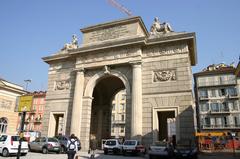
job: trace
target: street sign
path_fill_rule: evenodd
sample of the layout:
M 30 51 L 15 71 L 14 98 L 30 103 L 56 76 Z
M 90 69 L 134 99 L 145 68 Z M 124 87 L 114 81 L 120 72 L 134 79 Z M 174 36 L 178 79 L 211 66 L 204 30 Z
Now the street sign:
M 23 96 L 20 96 L 19 101 L 18 112 L 26 112 L 31 111 L 32 102 L 33 100 L 33 96 L 31 95 L 27 95 Z

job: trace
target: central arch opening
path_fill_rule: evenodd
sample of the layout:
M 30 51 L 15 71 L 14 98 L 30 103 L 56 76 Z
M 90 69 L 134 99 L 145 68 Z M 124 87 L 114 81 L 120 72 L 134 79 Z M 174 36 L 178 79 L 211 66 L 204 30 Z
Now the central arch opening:
M 121 79 L 115 76 L 111 75 L 105 75 L 97 81 L 97 83 L 93 91 L 93 97 L 91 113 L 90 137 L 90 138 L 95 137 L 98 142 L 98 148 L 101 148 L 102 144 L 102 143 L 105 139 L 114 138 L 124 138 L 125 136 L 126 103 L 126 89 L 124 84 Z

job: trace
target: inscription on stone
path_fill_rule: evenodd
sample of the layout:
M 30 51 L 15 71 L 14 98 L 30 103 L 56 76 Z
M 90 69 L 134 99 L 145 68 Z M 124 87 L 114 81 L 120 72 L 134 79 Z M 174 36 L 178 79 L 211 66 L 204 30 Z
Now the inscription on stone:
M 92 42 L 102 41 L 106 40 L 115 39 L 121 37 L 126 36 L 129 32 L 127 28 L 127 26 L 123 26 L 125 25 L 121 26 L 117 26 L 110 28 L 94 31 L 90 33 L 89 41 L 90 40 Z

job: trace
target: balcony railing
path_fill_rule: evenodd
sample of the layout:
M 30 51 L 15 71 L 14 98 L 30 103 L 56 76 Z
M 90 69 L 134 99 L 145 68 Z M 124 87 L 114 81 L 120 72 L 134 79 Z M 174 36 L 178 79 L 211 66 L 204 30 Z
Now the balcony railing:
M 199 82 L 198 85 L 198 87 L 211 86 L 226 85 L 232 85 L 236 84 L 236 81 L 234 80 L 227 80 L 219 81 L 221 80 L 217 80 L 215 81 L 203 82 Z
M 225 124 L 217 125 L 210 125 L 206 124 L 208 125 L 202 125 L 202 129 L 239 129 L 240 128 L 240 124 L 231 124 L 223 125 Z
M 221 109 L 223 110 L 215 111 L 212 110 L 207 112 L 210 114 L 221 114 L 230 113 L 230 110 L 228 109 Z
M 207 96 L 201 96 L 200 95 L 199 100 L 208 100 L 210 98 Z
M 116 120 L 112 121 L 112 124 L 125 124 L 125 121 L 121 120 Z

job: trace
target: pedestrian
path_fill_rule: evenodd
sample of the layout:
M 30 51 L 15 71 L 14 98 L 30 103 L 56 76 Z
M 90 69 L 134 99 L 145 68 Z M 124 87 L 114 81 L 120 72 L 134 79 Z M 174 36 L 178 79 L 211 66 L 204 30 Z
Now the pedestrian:
M 76 153 L 78 150 L 77 144 L 77 140 L 74 134 L 71 134 L 71 135 L 68 141 L 67 146 L 67 151 L 68 159 L 74 159 L 74 157 Z
M 91 154 L 90 158 L 93 159 L 94 159 L 95 155 L 95 151 L 97 148 L 97 141 L 95 135 L 93 135 L 91 136 L 90 145 L 90 154 Z

